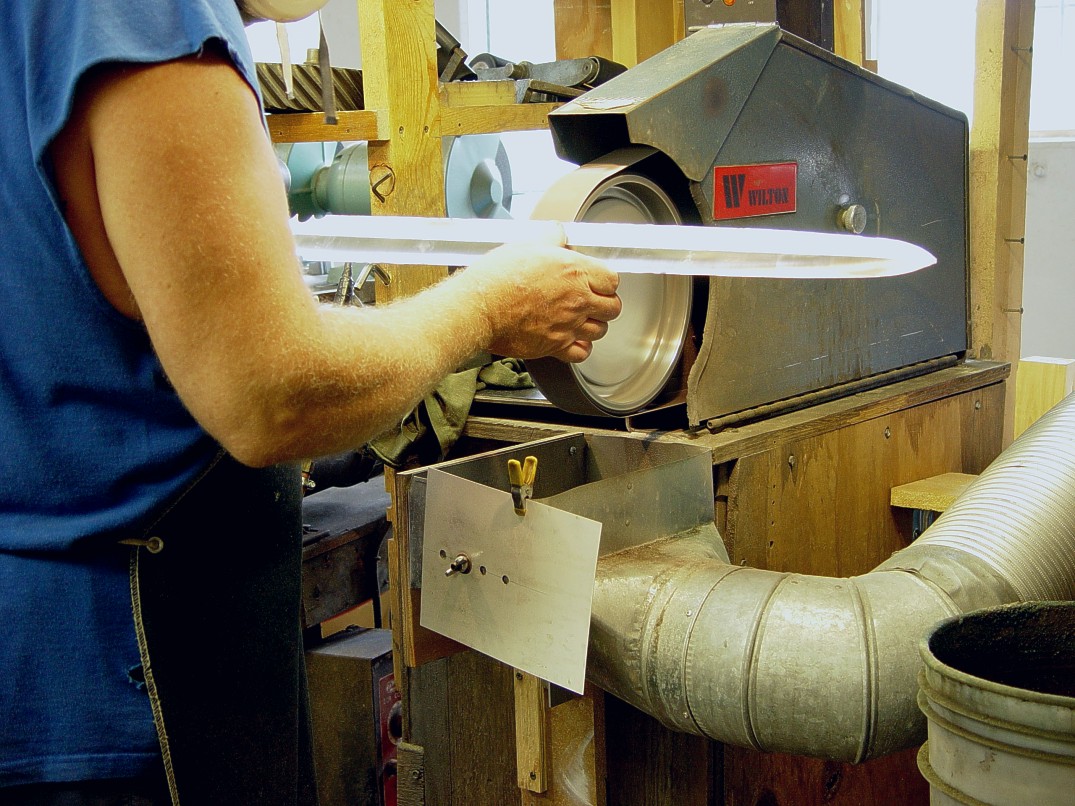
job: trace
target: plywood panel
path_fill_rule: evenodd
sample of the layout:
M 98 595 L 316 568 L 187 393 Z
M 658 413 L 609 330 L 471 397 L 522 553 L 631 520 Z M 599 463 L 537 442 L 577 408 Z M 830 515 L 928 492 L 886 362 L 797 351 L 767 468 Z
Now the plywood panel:
M 725 806 L 926 806 L 929 801 L 928 786 L 917 770 L 915 759 L 917 748 L 858 765 L 775 754 L 761 754 L 729 747 L 725 757 Z
M 1004 418 L 1006 402 L 1006 384 L 995 383 L 978 390 L 973 394 L 960 396 L 961 415 L 960 436 L 963 472 L 980 474 L 997 456 L 1003 443 Z
M 729 463 L 731 470 L 726 488 L 727 499 L 726 520 L 721 531 L 732 563 L 765 569 L 768 561 L 769 507 L 770 495 L 758 495 L 757 490 L 765 490 L 769 483 L 769 472 L 770 458 L 767 452 L 744 457 Z
M 719 746 L 701 737 L 670 731 L 651 717 L 609 695 L 606 700 L 606 724 L 608 748 L 608 783 L 607 806 L 709 806 L 714 796 L 719 804 L 719 790 L 714 787 L 715 770 L 714 755 Z
M 516 781 L 516 761 L 514 703 L 514 681 L 512 669 L 476 652 L 469 651 L 448 658 L 447 706 L 449 716 L 450 738 L 451 804 L 513 804 L 519 802 L 520 796 Z
M 761 566 L 772 570 L 814 574 L 831 574 L 836 572 L 833 562 L 837 532 L 834 527 L 837 515 L 838 441 L 828 435 L 791 442 L 769 451 L 768 514 L 765 564 Z
M 838 549 L 838 575 L 844 576 L 868 571 L 909 542 L 911 535 L 907 513 L 891 508 L 890 493 L 892 487 L 945 472 L 963 470 L 959 436 L 961 418 L 958 398 L 947 398 L 931 405 L 914 408 L 839 432 L 841 467 L 846 468 L 839 481 L 839 520 L 848 537 Z

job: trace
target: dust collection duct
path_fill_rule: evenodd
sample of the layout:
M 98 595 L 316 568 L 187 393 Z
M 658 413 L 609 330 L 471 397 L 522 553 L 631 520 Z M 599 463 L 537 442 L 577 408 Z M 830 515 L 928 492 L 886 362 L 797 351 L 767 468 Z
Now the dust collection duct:
M 1008 602 L 1071 599 L 1075 594 L 1075 396 L 1069 396 L 1004 451 L 956 502 L 917 541 L 865 575 L 843 579 L 781 573 L 731 565 L 715 529 L 706 526 L 600 558 L 593 598 L 588 679 L 675 729 L 746 747 L 859 763 L 924 741 L 926 722 L 916 705 L 919 642 L 937 622 L 952 615 Z

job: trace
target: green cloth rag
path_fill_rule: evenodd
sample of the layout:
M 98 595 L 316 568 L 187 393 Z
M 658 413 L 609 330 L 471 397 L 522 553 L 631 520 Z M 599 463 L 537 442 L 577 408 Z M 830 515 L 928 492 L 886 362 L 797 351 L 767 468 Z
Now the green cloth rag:
M 403 420 L 398 426 L 370 442 L 368 447 L 387 465 L 397 469 L 414 461 L 421 466 L 442 461 L 461 435 L 476 393 L 484 388 L 518 389 L 534 388 L 534 384 L 522 361 L 512 358 L 503 358 L 486 365 L 454 373 L 443 380 Z

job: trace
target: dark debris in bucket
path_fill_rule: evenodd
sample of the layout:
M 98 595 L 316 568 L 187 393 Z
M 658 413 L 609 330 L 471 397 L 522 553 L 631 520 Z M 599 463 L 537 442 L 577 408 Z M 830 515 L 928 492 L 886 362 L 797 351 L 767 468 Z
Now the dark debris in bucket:
M 972 612 L 943 622 L 928 639 L 929 649 L 938 660 L 962 672 L 994 682 L 1040 693 L 1075 697 L 1075 602 L 1033 602 L 1005 606 Z

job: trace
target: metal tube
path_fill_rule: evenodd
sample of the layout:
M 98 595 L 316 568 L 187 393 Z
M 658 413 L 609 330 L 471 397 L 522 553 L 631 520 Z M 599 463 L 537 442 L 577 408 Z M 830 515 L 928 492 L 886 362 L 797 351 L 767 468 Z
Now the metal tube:
M 937 621 L 951 615 L 1013 601 L 1075 598 L 1075 396 L 1069 396 L 1007 449 L 921 539 L 865 575 L 844 579 L 787 574 L 733 566 L 719 558 L 716 531 L 702 529 L 601 558 L 595 587 L 588 675 L 593 682 L 677 729 L 745 747 L 858 762 L 922 742 L 926 723 L 916 705 L 917 643 Z

